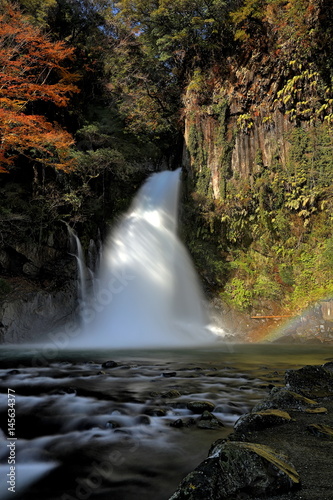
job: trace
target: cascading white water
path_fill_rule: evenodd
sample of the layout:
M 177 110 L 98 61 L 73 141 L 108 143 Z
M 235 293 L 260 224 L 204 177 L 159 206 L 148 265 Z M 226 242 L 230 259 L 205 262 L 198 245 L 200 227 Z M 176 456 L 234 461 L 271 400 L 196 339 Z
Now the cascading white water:
M 75 347 L 104 347 L 129 348 L 196 345 L 209 343 L 215 336 L 208 330 L 209 319 L 204 306 L 201 291 L 191 261 L 185 248 L 177 235 L 177 224 L 180 170 L 175 171 L 165 171 L 152 175 L 139 191 L 130 208 L 110 237 L 104 249 L 98 280 L 98 290 L 88 303 L 83 315 L 85 326 L 81 336 L 75 340 Z

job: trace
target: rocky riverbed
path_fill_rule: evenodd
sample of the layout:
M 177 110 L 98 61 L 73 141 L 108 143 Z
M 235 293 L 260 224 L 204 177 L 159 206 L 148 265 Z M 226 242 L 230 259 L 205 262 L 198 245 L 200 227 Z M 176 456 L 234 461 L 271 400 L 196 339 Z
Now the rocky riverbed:
M 48 347 L 0 348 L 0 440 L 0 498 L 14 498 L 5 488 L 8 469 L 7 427 L 8 393 L 15 394 L 17 493 L 14 500 L 70 500 L 83 498 L 95 500 L 167 500 L 173 495 L 182 479 L 201 463 L 205 464 L 201 476 L 206 482 L 201 490 L 194 477 L 188 482 L 190 494 L 202 494 L 204 500 L 220 498 L 269 498 L 280 489 L 280 499 L 330 499 L 323 494 L 328 483 L 326 468 L 330 460 L 330 440 L 319 436 L 327 427 L 307 427 L 314 423 L 329 426 L 332 413 L 330 365 L 326 363 L 333 360 L 331 346 L 225 345 L 220 343 L 214 349 L 142 351 L 63 351 Z M 295 374 L 306 364 L 325 364 L 324 368 L 311 367 L 302 388 Z M 228 495 L 218 497 L 226 476 L 221 467 L 228 465 Z M 323 458 L 316 469 L 311 463 L 316 463 L 317 451 Z M 311 491 L 323 485 L 319 498 Z M 311 478 L 305 470 L 306 460 L 311 468 Z M 219 476 L 212 475 L 212 464 Z M 286 380 L 284 373 L 292 368 Z M 209 448 L 211 458 L 205 461 Z M 284 431 L 289 433 L 284 444 Z
M 297 500 L 333 500 L 332 464 L 333 450 L 333 363 L 329 362 L 318 366 L 306 366 L 297 370 L 286 370 L 284 387 L 273 387 L 268 397 L 254 407 L 251 412 L 240 417 L 234 425 L 234 432 L 225 439 L 217 440 L 210 448 L 208 458 L 184 479 L 170 500 L 230 500 L 234 499 Z

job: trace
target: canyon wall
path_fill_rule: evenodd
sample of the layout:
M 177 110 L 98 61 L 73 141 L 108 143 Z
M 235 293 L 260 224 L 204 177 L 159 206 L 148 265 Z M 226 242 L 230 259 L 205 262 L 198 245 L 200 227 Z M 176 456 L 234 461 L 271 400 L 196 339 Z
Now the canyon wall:
M 185 141 L 183 164 L 192 175 L 206 175 L 209 180 L 212 195 L 214 199 L 224 198 L 225 190 L 225 182 L 231 179 L 250 179 L 262 166 L 270 168 L 275 160 L 283 166 L 287 164 L 290 145 L 288 135 L 295 126 L 283 106 L 276 103 L 276 97 L 279 87 L 279 78 L 276 70 L 272 70 L 271 65 L 266 58 L 258 63 L 258 54 L 254 53 L 246 65 L 237 67 L 234 62 L 229 61 L 228 75 L 223 77 L 216 75 L 206 82 L 202 75 L 200 83 L 189 85 L 183 100 L 184 105 Z

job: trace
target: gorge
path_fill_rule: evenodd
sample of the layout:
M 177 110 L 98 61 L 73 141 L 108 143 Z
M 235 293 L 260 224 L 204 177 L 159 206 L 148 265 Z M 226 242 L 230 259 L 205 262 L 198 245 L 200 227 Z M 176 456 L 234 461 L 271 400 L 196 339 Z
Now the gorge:
M 47 315 L 50 326 L 56 328 L 73 316 L 77 303 L 77 287 L 73 280 L 76 263 L 68 243 L 67 226 L 74 228 L 87 254 L 90 240 L 106 239 L 109 229 L 127 209 L 135 193 L 151 173 L 181 166 L 184 173 L 180 218 L 180 235 L 192 256 L 206 295 L 223 316 L 230 315 L 228 323 L 251 325 L 251 316 L 297 315 L 311 306 L 321 311 L 332 295 L 332 128 L 332 64 L 331 51 L 332 16 L 328 0 L 301 0 L 285 5 L 281 0 L 232 2 L 201 2 L 183 11 L 178 2 L 142 9 L 141 0 L 132 3 L 120 2 L 117 12 L 101 1 L 94 4 L 51 0 L 45 5 L 21 0 L 21 12 L 10 10 L 1 18 L 3 27 L 20 33 L 22 23 L 35 18 L 37 42 L 47 30 L 71 46 L 76 58 L 71 68 L 62 60 L 72 87 L 58 87 L 59 75 L 54 67 L 42 99 L 43 86 L 28 95 L 23 114 L 31 116 L 33 105 L 43 117 L 73 132 L 74 148 L 61 159 L 60 151 L 54 150 L 53 161 L 29 149 L 26 142 L 17 142 L 24 130 L 17 122 L 16 136 L 9 135 L 6 144 L 13 140 L 12 149 L 5 149 L 1 176 L 0 329 L 2 341 L 23 341 L 40 331 Z M 325 315 L 318 319 L 313 333 L 323 341 L 330 341 L 331 320 Z M 3 113 L 8 113 L 9 101 L 15 107 L 14 94 L 22 97 L 13 77 L 13 94 L 4 96 Z M 38 77 L 32 73 L 21 85 L 40 85 Z M 14 75 L 15 67 L 6 63 L 7 74 Z M 133 34 L 138 24 L 144 27 L 139 37 Z M 33 55 L 27 51 L 21 54 L 28 62 Z M 2 37 L 5 51 L 9 49 L 4 31 Z M 60 92 L 67 97 L 62 101 L 55 97 Z M 73 76 L 76 67 L 80 67 L 80 75 Z M 74 79 L 80 94 L 73 86 Z

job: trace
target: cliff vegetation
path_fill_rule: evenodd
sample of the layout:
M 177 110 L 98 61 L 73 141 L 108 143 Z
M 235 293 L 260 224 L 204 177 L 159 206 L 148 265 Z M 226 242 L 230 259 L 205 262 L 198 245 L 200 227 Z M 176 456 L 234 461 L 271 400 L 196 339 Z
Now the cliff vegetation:
M 115 2 L 107 0 L 22 0 L 14 2 L 2 0 L 0 18 L 1 97 L 0 154 L 1 182 L 0 228 L 2 248 L 0 254 L 0 295 L 6 295 L 15 277 L 22 276 L 44 287 L 58 275 L 54 287 L 60 287 L 59 259 L 68 257 L 66 224 L 77 230 L 85 246 L 127 207 L 134 191 L 151 171 L 183 165 L 184 181 L 181 230 L 209 293 L 243 312 L 295 312 L 333 293 L 333 14 L 330 0 L 122 0 Z

